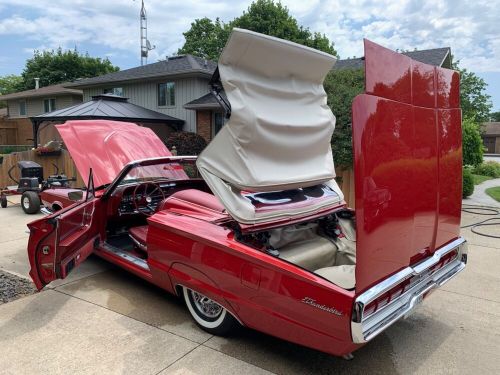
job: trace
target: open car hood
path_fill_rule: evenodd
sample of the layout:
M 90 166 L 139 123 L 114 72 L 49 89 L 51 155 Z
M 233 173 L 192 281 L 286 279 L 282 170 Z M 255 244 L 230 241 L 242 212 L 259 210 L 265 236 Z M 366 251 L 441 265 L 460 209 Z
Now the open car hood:
M 328 54 L 294 43 L 242 29 L 234 29 L 218 62 L 220 78 L 231 107 L 231 118 L 198 158 L 197 166 L 207 183 L 223 204 L 231 216 L 242 224 L 257 224 L 281 220 L 289 220 L 315 213 L 343 201 L 343 196 L 334 179 L 335 174 L 330 142 L 336 120 L 327 104 L 327 98 L 323 86 L 324 78 L 334 65 L 336 58 Z
M 98 187 L 111 183 L 127 163 L 136 160 L 157 157 L 171 156 L 172 154 L 151 129 L 131 123 L 105 120 L 80 120 L 70 121 L 56 126 L 77 168 L 85 183 L 88 182 L 90 167 L 93 171 L 94 186 Z

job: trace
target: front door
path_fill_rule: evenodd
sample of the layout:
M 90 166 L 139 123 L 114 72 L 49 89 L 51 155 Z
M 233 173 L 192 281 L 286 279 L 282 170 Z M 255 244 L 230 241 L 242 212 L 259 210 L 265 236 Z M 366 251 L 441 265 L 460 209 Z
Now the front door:
M 100 199 L 94 197 L 93 192 L 92 174 L 90 174 L 87 195 L 85 201 L 76 203 L 68 208 L 28 224 L 30 231 L 30 236 L 28 244 L 28 255 L 31 267 L 30 274 L 36 286 L 39 290 L 56 279 L 64 279 L 71 271 L 82 263 L 92 252 L 100 236 L 98 215 L 96 215 L 96 208 L 101 204 Z

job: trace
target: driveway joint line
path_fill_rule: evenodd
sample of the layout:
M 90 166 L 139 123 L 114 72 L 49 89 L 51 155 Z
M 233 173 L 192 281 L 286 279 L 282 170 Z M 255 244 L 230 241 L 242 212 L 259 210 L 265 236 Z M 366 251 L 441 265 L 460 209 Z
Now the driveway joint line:
M 70 294 L 64 292 L 60 290 L 54 289 L 47 289 L 50 290 L 55 291 L 62 294 L 82 301 L 107 310 L 111 312 L 115 313 L 133 320 L 142 323 L 151 327 L 173 335 L 178 337 L 189 341 L 198 345 L 202 345 L 200 343 L 189 338 L 183 336 L 177 333 L 172 332 L 161 327 L 156 326 L 150 323 L 142 321 L 136 318 L 127 315 L 104 306 L 98 304 Z
M 467 294 L 464 294 L 459 292 L 448 290 L 441 288 L 442 289 L 437 289 L 437 291 L 445 292 L 459 295 L 461 296 L 473 298 L 482 300 L 498 304 L 500 304 L 500 301 L 497 301 L 485 298 Z

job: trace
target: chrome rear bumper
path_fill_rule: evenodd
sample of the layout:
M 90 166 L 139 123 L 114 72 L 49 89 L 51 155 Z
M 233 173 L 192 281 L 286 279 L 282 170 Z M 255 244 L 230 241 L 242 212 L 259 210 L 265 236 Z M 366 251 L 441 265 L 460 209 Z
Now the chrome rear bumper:
M 368 290 L 356 298 L 351 324 L 352 339 L 354 343 L 364 343 L 370 340 L 408 313 L 421 301 L 424 295 L 433 289 L 440 287 L 464 269 L 467 261 L 467 242 L 461 237 L 437 250 L 433 255 L 414 266 L 408 267 L 391 276 Z M 364 310 L 370 303 L 386 293 L 408 278 L 413 278 L 417 281 L 412 283 L 409 289 L 370 315 L 364 316 Z M 451 252 L 457 250 L 457 255 L 453 260 L 433 272 L 432 267 L 440 263 L 441 259 Z

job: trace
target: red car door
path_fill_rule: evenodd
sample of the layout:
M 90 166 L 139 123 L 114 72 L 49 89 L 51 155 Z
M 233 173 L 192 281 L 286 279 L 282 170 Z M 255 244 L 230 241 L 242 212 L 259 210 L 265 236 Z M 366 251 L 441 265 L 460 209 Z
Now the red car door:
M 56 279 L 64 279 L 71 271 L 82 263 L 92 252 L 100 236 L 98 221 L 99 215 L 96 215 L 96 207 L 100 205 L 100 200 L 92 195 L 93 187 L 88 190 L 86 200 L 28 224 L 30 231 L 30 236 L 28 244 L 28 255 L 31 267 L 30 276 L 39 290 Z M 90 182 L 88 186 L 94 186 Z

